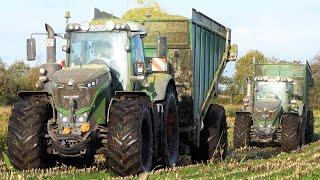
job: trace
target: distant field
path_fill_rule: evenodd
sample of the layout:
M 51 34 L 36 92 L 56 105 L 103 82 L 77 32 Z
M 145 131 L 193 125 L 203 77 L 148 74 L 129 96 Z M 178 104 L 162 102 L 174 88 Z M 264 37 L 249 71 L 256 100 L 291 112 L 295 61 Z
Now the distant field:
M 315 120 L 316 142 L 305 146 L 300 150 L 289 154 L 280 152 L 279 148 L 254 148 L 239 150 L 234 150 L 232 143 L 232 136 L 234 117 L 234 112 L 242 107 L 238 105 L 226 105 L 225 108 L 228 115 L 229 135 L 229 146 L 230 146 L 227 160 L 219 163 L 213 162 L 206 164 L 200 164 L 192 165 L 170 169 L 163 169 L 146 174 L 140 176 L 147 176 L 151 179 L 177 179 L 181 178 L 186 179 L 203 177 L 208 178 L 256 178 L 260 179 L 265 178 L 285 178 L 290 179 L 297 178 L 310 179 L 320 177 L 320 141 L 318 141 L 320 136 L 320 110 L 315 111 Z M 116 177 L 107 170 L 99 170 L 95 167 L 83 169 L 77 169 L 73 167 L 60 166 L 42 171 L 43 170 L 35 170 L 23 172 L 15 170 L 2 162 L 0 165 L 0 177 L 5 179 L 10 178 L 14 179 L 21 178 L 30 178 L 41 179 L 45 178 L 72 179 L 98 179 Z M 10 114 L 10 108 L 0 108 L 0 122 L 1 124 L 0 129 L 1 147 L 4 147 L 8 115 Z

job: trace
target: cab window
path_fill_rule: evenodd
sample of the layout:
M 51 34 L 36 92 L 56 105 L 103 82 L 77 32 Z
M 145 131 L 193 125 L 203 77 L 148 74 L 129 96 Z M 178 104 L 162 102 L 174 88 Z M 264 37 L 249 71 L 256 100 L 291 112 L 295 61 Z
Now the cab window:
M 140 61 L 144 62 L 144 53 L 143 44 L 142 40 L 139 35 L 135 36 L 131 39 L 131 55 L 132 63 L 134 63 L 138 60 L 142 60 Z

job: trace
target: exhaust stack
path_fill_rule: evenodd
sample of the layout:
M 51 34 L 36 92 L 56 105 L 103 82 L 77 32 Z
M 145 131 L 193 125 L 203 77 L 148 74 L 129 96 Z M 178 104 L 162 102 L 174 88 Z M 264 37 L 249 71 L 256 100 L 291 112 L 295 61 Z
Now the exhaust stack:
M 251 81 L 248 77 L 247 82 L 247 90 L 246 95 L 247 97 L 251 97 L 251 86 L 252 88 L 251 83 Z
M 50 25 L 46 24 L 45 23 L 45 28 L 48 34 L 48 36 L 46 40 L 47 59 L 48 64 L 49 62 L 54 63 L 56 62 L 56 41 L 55 34 L 53 29 Z
M 45 74 L 43 75 L 47 76 L 49 82 L 53 74 L 57 71 L 61 69 L 61 67 L 60 65 L 56 63 L 56 41 L 55 34 L 53 29 L 50 25 L 46 24 L 45 23 L 45 28 L 48 34 L 48 36 L 46 40 L 45 39 L 45 43 L 47 54 L 47 62 L 41 66 L 45 69 Z
M 243 110 L 247 112 L 252 112 L 253 108 L 252 99 L 252 90 L 251 92 L 252 87 L 250 78 L 248 78 L 246 79 L 247 85 L 247 90 L 245 98 L 243 100 Z

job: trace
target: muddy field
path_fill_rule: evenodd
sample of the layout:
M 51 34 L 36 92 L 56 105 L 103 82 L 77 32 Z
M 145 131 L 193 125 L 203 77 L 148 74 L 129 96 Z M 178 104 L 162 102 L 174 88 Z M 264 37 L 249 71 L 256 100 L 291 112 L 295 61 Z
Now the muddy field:
M 320 176 L 320 142 L 318 142 L 320 133 L 320 111 L 315 111 L 315 127 L 316 133 L 315 142 L 309 145 L 304 146 L 301 150 L 296 151 L 289 154 L 285 153 L 281 153 L 280 149 L 276 147 L 266 148 L 260 147 L 256 147 L 238 150 L 234 150 L 232 143 L 232 139 L 234 118 L 234 112 L 241 106 L 233 105 L 225 105 L 227 111 L 229 130 L 229 149 L 227 161 L 222 162 L 210 162 L 206 164 L 190 164 L 190 158 L 186 156 L 181 157 L 181 162 L 184 166 L 178 167 L 171 169 L 161 169 L 140 175 L 141 178 L 158 179 L 169 178 L 167 179 L 194 178 L 198 178 L 202 177 L 211 178 L 240 178 L 251 179 L 270 177 L 278 177 L 291 179 L 294 178 L 315 178 Z M 22 178 L 20 179 L 30 178 L 41 179 L 45 178 L 72 179 L 93 179 L 91 178 L 106 179 L 115 178 L 116 176 L 106 169 L 100 169 L 95 166 L 85 168 L 83 167 L 68 166 L 63 164 L 57 164 L 57 167 L 44 170 L 19 171 L 14 169 L 10 164 L 5 154 L 0 153 L 4 155 L 0 163 L 0 177 L 5 179 L 10 178 Z M 7 121 L 10 112 L 10 108 L 0 108 L 0 120 L 1 126 L 0 139 L 2 150 L 5 150 L 5 144 Z

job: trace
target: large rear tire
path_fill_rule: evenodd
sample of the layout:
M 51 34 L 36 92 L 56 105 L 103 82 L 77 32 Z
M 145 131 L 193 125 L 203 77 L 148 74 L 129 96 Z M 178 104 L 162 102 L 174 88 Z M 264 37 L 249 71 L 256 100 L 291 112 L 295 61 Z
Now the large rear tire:
M 138 98 L 132 99 L 128 99 L 124 98 L 123 100 L 115 101 L 112 105 L 110 110 L 108 126 L 108 137 L 106 155 L 107 163 L 108 167 L 115 171 L 117 173 L 122 176 L 132 175 L 151 170 L 152 166 L 153 144 L 153 136 L 151 116 L 149 109 L 144 101 Z
M 307 123 L 307 125 L 305 135 L 307 145 L 308 144 L 312 142 L 313 142 L 314 134 L 314 120 L 313 111 L 311 110 L 308 111 L 307 120 L 308 125 Z
M 225 112 L 224 107 L 220 105 L 215 104 L 210 107 L 208 112 L 204 120 L 204 127 L 200 133 L 200 144 L 199 148 L 192 148 L 192 161 L 197 162 L 205 162 L 211 159 L 216 160 L 223 160 L 226 158 L 228 145 L 227 136 L 227 125 Z
M 178 160 L 179 152 L 179 123 L 178 114 L 177 101 L 175 93 L 175 89 L 173 85 L 169 85 L 167 89 L 165 98 L 164 102 L 162 102 L 164 109 L 164 134 L 164 138 L 163 136 L 164 142 L 164 157 L 165 165 L 169 167 L 173 167 L 176 166 Z
M 13 107 L 12 115 L 9 120 L 8 133 L 7 143 L 8 145 L 8 156 L 13 166 L 19 169 L 24 170 L 36 168 L 44 168 L 48 166 L 48 158 L 46 150 L 47 143 L 45 137 L 47 130 L 46 124 L 49 116 L 46 104 L 41 102 L 37 100 L 22 100 Z
M 250 114 L 248 113 L 238 113 L 236 116 L 234 130 L 234 135 L 233 140 L 234 146 L 236 149 L 245 147 L 250 146 L 250 134 L 252 123 L 252 118 Z
M 290 152 L 294 150 L 297 150 L 301 145 L 301 133 L 300 122 L 300 118 L 298 115 L 292 114 L 286 114 L 282 116 L 281 121 L 282 133 L 281 138 L 281 147 L 282 151 L 286 152 Z

